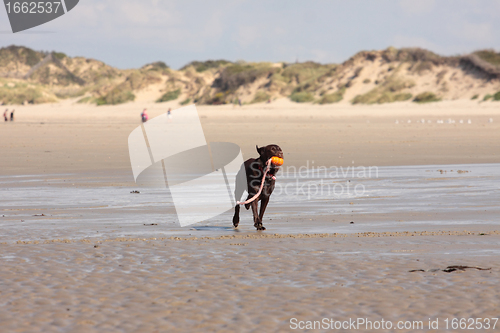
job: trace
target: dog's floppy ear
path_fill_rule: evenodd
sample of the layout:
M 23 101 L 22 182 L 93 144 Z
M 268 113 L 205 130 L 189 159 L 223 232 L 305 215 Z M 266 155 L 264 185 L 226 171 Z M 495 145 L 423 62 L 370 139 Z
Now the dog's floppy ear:
M 258 151 L 259 155 L 262 155 L 263 154 L 265 150 L 264 147 L 260 147 L 260 149 L 256 144 L 257 153 Z

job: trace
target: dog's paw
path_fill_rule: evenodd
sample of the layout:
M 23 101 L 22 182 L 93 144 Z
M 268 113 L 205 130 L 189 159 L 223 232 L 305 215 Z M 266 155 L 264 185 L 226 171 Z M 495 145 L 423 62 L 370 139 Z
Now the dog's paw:
M 258 231 L 262 231 L 267 229 L 261 224 L 257 225 L 254 225 Z

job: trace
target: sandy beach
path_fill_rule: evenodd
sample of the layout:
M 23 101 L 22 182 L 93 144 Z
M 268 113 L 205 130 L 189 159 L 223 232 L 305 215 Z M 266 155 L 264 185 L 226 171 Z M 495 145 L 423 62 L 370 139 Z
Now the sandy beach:
M 327 179 L 328 184 L 358 184 L 364 187 L 363 193 L 322 194 L 275 194 L 264 218 L 265 232 L 256 232 L 251 223 L 251 213 L 243 211 L 240 230 L 232 229 L 230 212 L 184 229 L 176 226 L 172 201 L 151 190 L 143 189 L 135 196 L 127 145 L 128 134 L 139 125 L 140 110 L 147 108 L 151 118 L 164 113 L 172 106 L 175 121 L 176 103 L 137 103 L 97 107 L 68 102 L 16 107 L 16 121 L 0 124 L 0 250 L 1 332 L 178 332 L 195 331 L 212 332 L 293 331 L 292 322 L 303 322 L 295 331 L 304 331 L 308 321 L 390 320 L 393 326 L 376 331 L 429 331 L 429 321 L 439 320 L 439 330 L 453 330 L 452 319 L 498 318 L 499 239 L 500 157 L 500 103 L 460 100 L 418 105 L 408 102 L 371 106 L 353 106 L 345 103 L 323 106 L 278 100 L 270 104 L 201 106 L 197 107 L 207 142 L 232 142 L 240 145 L 245 158 L 256 157 L 255 145 L 279 144 L 284 151 L 285 169 L 276 182 L 298 189 L 285 167 L 376 167 L 378 172 L 374 177 L 352 177 L 348 174 Z M 423 328 L 396 328 L 397 322 L 422 321 Z M 319 175 L 304 180 L 308 186 L 325 180 Z M 463 270 L 443 271 L 454 265 L 473 267 Z M 361 325 L 359 330 L 374 331 Z
M 493 102 L 480 103 L 466 100 L 448 101 L 423 105 L 407 102 L 368 106 L 355 106 L 345 103 L 321 106 L 295 103 L 283 99 L 270 104 L 245 105 L 241 107 L 228 106 L 197 106 L 207 142 L 232 142 L 240 145 L 245 158 L 255 157 L 255 145 L 279 144 L 285 153 L 286 166 L 312 166 L 312 161 L 317 166 L 369 166 L 453 164 L 480 163 L 499 163 L 500 120 L 496 119 L 500 113 L 500 104 Z M 147 107 L 151 118 L 166 113 L 169 107 L 179 108 L 178 103 L 131 103 L 115 106 L 93 106 L 77 104 L 67 101 L 63 103 L 16 107 L 16 119 L 14 123 L 7 122 L 0 127 L 0 145 L 2 153 L 0 167 L 3 175 L 108 171 L 119 172 L 129 179 L 131 174 L 127 143 L 128 134 L 140 124 L 140 112 Z M 448 119 L 456 122 L 447 124 Z M 487 123 L 493 117 L 494 123 Z M 420 123 L 423 118 L 427 123 Z

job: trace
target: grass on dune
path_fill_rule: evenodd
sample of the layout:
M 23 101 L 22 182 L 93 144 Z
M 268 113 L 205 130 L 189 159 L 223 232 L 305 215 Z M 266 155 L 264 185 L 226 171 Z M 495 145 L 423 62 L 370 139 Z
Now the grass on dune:
M 251 103 L 258 103 L 267 102 L 271 97 L 270 95 L 263 91 L 257 91 Z
M 25 103 L 34 104 L 39 104 L 43 103 L 56 102 L 57 100 L 54 95 L 39 86 L 25 83 L 11 83 L 0 82 L 0 101 L 4 104 L 10 104 L 21 105 Z
M 297 103 L 300 103 L 311 102 L 314 100 L 314 96 L 312 93 L 306 92 L 294 92 L 296 93 L 292 93 L 289 97 L 291 100 Z
M 124 90 L 124 91 L 117 88 L 115 88 L 107 94 L 103 96 L 95 98 L 94 101 L 98 106 L 105 105 L 113 105 L 120 104 L 135 100 L 135 95 L 129 90 Z
M 196 71 L 200 73 L 210 69 L 217 68 L 230 64 L 232 64 L 232 62 L 225 60 L 222 59 L 218 60 L 209 60 L 201 62 L 199 61 L 193 61 L 182 67 L 180 70 L 185 70 L 189 67 L 192 66 Z
M 395 102 L 400 101 L 405 101 L 411 99 L 412 94 L 408 92 L 403 92 L 404 89 L 412 88 L 416 84 L 410 80 L 404 80 L 400 78 L 394 74 L 391 76 L 379 86 L 364 94 L 358 95 L 352 100 L 352 104 L 379 104 Z
M 413 102 L 419 103 L 423 103 L 436 102 L 441 100 L 441 99 L 437 97 L 434 93 L 430 92 L 425 92 L 418 94 L 413 100 Z
M 340 102 L 343 98 L 344 92 L 345 92 L 345 88 L 343 88 L 331 94 L 324 94 L 318 101 L 319 104 L 328 104 Z
M 169 101 L 174 100 L 175 100 L 180 96 L 181 92 L 180 88 L 175 90 L 166 92 L 155 102 L 160 103 Z
M 482 51 L 477 51 L 473 53 L 478 56 L 481 59 L 491 64 L 500 68 L 500 53 L 497 53 L 493 50 L 480 50 Z

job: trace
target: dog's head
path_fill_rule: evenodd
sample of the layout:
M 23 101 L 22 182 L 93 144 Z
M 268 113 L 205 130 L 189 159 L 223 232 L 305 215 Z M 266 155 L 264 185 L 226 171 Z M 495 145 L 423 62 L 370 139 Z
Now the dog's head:
M 261 161 L 265 164 L 268 160 L 274 156 L 281 158 L 283 158 L 283 154 L 282 150 L 279 146 L 275 144 L 271 144 L 263 147 L 260 147 L 256 146 L 258 152 L 260 156 Z M 273 175 L 276 171 L 280 170 L 279 169 L 279 166 L 271 165 L 271 168 L 274 169 Z

